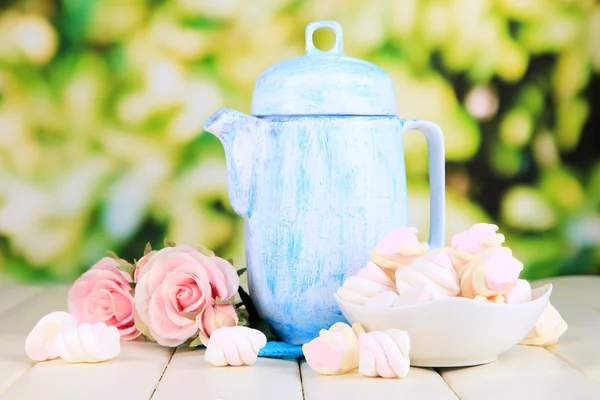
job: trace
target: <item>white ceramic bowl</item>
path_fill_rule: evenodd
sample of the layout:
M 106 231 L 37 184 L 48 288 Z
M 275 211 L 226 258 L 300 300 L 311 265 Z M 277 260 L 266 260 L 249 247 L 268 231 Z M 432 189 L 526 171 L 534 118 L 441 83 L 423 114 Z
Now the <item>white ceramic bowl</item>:
M 449 367 L 470 366 L 492 362 L 502 353 L 519 343 L 534 326 L 548 302 L 552 291 L 552 285 L 548 284 L 532 290 L 532 301 L 524 304 L 512 305 L 489 303 L 458 297 L 453 297 L 421 304 L 397 308 L 380 308 L 360 306 L 346 301 L 333 294 L 343 314 L 350 323 L 361 323 L 367 331 L 381 331 L 394 328 L 409 331 L 411 346 L 410 354 L 411 365 L 425 367 Z

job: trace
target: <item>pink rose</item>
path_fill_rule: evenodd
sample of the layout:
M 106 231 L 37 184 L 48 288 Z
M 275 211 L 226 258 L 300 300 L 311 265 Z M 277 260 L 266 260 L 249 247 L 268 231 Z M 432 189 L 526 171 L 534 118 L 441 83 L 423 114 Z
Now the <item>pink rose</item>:
M 152 250 L 141 258 L 137 262 L 135 266 L 134 277 L 134 282 L 138 282 L 141 272 L 144 267 L 157 252 L 156 250 Z
M 238 317 L 234 306 L 230 304 L 218 304 L 213 306 L 207 307 L 196 316 L 196 323 L 199 329 L 199 335 L 202 343 L 206 345 L 211 336 L 218 328 L 236 326 L 238 322 Z
M 189 246 L 166 247 L 153 255 L 143 268 L 135 292 L 135 304 L 140 329 L 145 331 L 162 346 L 177 346 L 198 333 L 199 329 L 195 319 L 205 308 L 214 306 L 216 297 L 222 300 L 229 300 L 237 291 L 240 282 L 235 269 L 229 262 L 218 257 L 206 255 Z
M 109 326 L 116 326 L 123 340 L 131 340 L 141 335 L 134 323 L 134 300 L 130 283 L 132 279 L 129 274 L 118 269 L 119 261 L 105 256 L 93 266 L 78 279 L 74 283 L 68 294 L 68 304 L 69 312 L 81 323 L 89 323 L 102 322 Z

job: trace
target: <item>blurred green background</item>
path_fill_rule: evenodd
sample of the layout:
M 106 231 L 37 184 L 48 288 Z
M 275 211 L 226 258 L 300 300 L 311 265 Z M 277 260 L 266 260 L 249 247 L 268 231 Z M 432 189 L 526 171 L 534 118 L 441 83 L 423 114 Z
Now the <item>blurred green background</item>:
M 600 3 L 590 0 L 456 0 L 452 1 L 278 0 L 1 0 L 0 5 L 0 281 L 72 281 L 110 248 L 126 258 L 140 257 L 146 240 L 158 246 L 165 237 L 179 243 L 202 243 L 243 266 L 243 222 L 232 211 L 228 202 L 222 146 L 213 136 L 202 132 L 202 124 L 210 114 L 225 105 L 248 113 L 254 81 L 260 72 L 277 61 L 304 54 L 304 26 L 312 20 L 333 19 L 343 24 L 346 54 L 375 62 L 392 75 L 398 96 L 399 116 L 433 120 L 443 128 L 446 140 L 448 236 L 478 221 L 496 222 L 507 237 L 507 244 L 526 265 L 526 279 L 565 274 L 600 273 L 600 147 L 597 135 L 600 129 Z M 428 204 L 426 141 L 419 134 L 408 133 L 405 141 L 412 224 L 418 226 L 423 239 L 427 238 Z M 326 48 L 333 38 L 318 30 L 315 43 Z

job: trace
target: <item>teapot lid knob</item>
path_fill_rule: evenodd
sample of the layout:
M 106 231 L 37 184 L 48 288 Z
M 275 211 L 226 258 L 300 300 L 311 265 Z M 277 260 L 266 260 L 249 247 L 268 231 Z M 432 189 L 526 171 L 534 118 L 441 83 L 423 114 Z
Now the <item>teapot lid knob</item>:
M 316 21 L 308 24 L 305 30 L 306 51 L 306 55 L 319 54 L 344 55 L 343 48 L 343 42 L 342 27 L 338 22 L 332 21 Z M 335 34 L 335 44 L 330 50 L 324 51 L 316 48 L 313 42 L 313 35 L 315 31 L 322 28 L 327 28 L 332 30 Z
M 355 115 L 396 116 L 397 106 L 393 83 L 390 76 L 378 66 L 364 60 L 344 55 L 342 28 L 339 23 L 332 21 L 316 21 L 308 24 L 305 30 L 306 51 L 305 55 L 281 61 L 265 70 L 257 79 L 252 98 L 251 113 L 256 116 L 323 115 Z M 329 50 L 324 51 L 314 47 L 313 36 L 315 31 L 322 28 L 331 29 L 335 34 L 335 45 Z

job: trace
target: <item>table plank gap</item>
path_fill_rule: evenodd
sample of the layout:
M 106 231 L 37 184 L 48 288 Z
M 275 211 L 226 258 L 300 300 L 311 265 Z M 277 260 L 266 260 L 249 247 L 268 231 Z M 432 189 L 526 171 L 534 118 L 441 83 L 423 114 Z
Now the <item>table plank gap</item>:
M 26 359 L 24 348 L 25 337 L 40 318 L 49 312 L 67 309 L 68 286 L 32 287 L 0 286 L 0 316 L 5 323 L 0 324 L 0 396 L 4 399 L 39 398 L 69 398 L 104 399 L 108 397 L 136 399 L 205 398 L 209 399 L 250 398 L 321 399 L 343 397 L 350 400 L 358 397 L 397 398 L 403 393 L 408 398 L 464 399 L 537 398 L 557 398 L 600 399 L 600 338 L 597 334 L 600 330 L 600 277 L 555 277 L 548 282 L 554 284 L 552 302 L 567 321 L 569 328 L 558 344 L 547 349 L 519 346 L 502 355 L 497 362 L 488 365 L 459 369 L 439 369 L 441 376 L 431 369 L 412 368 L 406 380 L 394 380 L 361 377 L 355 372 L 335 377 L 320 377 L 304 363 L 260 358 L 255 366 L 220 368 L 212 367 L 204 361 L 203 350 L 193 352 L 188 349 L 168 349 L 149 342 L 124 342 L 121 355 L 116 359 L 106 363 L 72 365 L 59 360 L 35 364 Z M 538 286 L 546 282 L 535 281 L 532 286 Z
M 598 334 L 600 331 L 600 311 L 598 311 L 562 297 L 553 299 L 553 304 L 561 314 L 569 326 L 568 330 L 562 336 L 558 344 L 548 347 L 547 350 L 583 373 L 595 382 L 600 383 L 600 342 L 600 338 Z
M 334 376 L 321 375 L 312 370 L 307 363 L 303 362 L 301 366 L 301 371 L 303 378 L 303 387 L 306 400 L 327 400 L 331 399 L 360 400 L 371 398 L 379 400 L 396 399 L 404 398 L 414 400 L 427 400 L 431 399 L 442 400 L 450 399 L 457 400 L 457 396 L 434 369 L 411 367 L 407 377 L 403 379 L 372 378 L 359 375 L 357 369 L 342 375 Z
M 176 351 L 176 348 L 173 348 L 170 356 L 169 359 L 165 365 L 165 366 L 154 388 L 150 397 L 150 400 L 153 398 L 157 388 L 161 381 L 173 357 Z
M 11 385 L 7 389 L 2 396 L 3 400 L 38 399 L 75 399 L 98 400 L 114 399 L 145 400 L 149 399 L 172 353 L 172 349 L 161 347 L 152 342 L 122 342 L 121 354 L 116 358 L 106 362 L 91 364 L 70 364 L 60 359 L 37 363 Z
M 9 337 L 5 335 L 0 335 L 0 396 L 1 398 L 3 393 L 29 370 L 36 364 L 30 361 L 25 355 L 24 346 L 24 340 L 22 340 L 13 336 Z
M 27 359 L 25 352 L 25 338 L 40 318 L 52 311 L 63 311 L 67 309 L 67 294 L 70 286 L 50 286 L 43 288 L 33 296 L 5 311 L 1 316 L 3 321 L 10 321 L 0 325 L 0 391 L 3 399 L 68 398 L 102 399 L 111 398 L 148 399 L 173 351 L 149 342 L 123 342 L 121 354 L 115 359 L 107 362 L 95 364 L 69 364 L 60 359 L 35 364 Z
M 13 303 L 12 307 L 6 309 L 0 316 L 0 320 L 5 322 L 0 325 L 0 395 L 27 373 L 35 364 L 28 359 L 25 353 L 25 340 L 28 334 L 38 320 L 48 312 L 57 309 L 65 309 L 66 303 L 65 299 L 68 288 L 64 286 L 49 286 L 47 287 L 39 287 L 37 291 L 29 291 L 30 296 L 22 297 L 20 302 Z M 19 293 L 15 289 L 12 293 Z
M 306 399 L 306 395 L 304 387 L 304 381 L 302 369 L 303 358 L 301 358 L 297 360 L 301 387 L 302 393 L 302 399 L 304 400 Z
M 587 308 L 591 308 L 600 311 L 600 295 L 597 294 L 600 287 L 600 276 L 565 276 L 561 277 L 532 281 L 532 287 L 539 287 L 547 283 L 553 283 L 553 292 L 551 298 L 552 304 L 557 299 L 562 298 L 570 300 Z
M 174 398 L 183 399 L 194 399 L 201 398 L 206 400 L 271 399 L 302 400 L 302 388 L 297 360 L 259 358 L 255 365 L 236 367 L 214 367 L 204 359 L 205 349 L 192 349 L 180 346 L 175 353 L 155 391 L 153 400 L 170 400 Z
M 462 400 L 458 395 L 443 377 L 442 374 L 442 372 L 443 368 L 432 368 L 440 377 L 448 389 L 448 390 L 452 392 L 456 398 L 457 399 Z
M 464 400 L 476 400 L 483 399 L 490 400 L 503 399 L 528 400 L 533 398 L 546 399 L 558 399 L 575 398 L 583 400 L 595 400 L 600 399 L 600 386 L 573 367 L 543 348 L 527 346 L 516 346 L 499 357 L 497 361 L 485 365 L 463 368 L 445 368 L 439 370 L 442 376 L 458 397 Z

